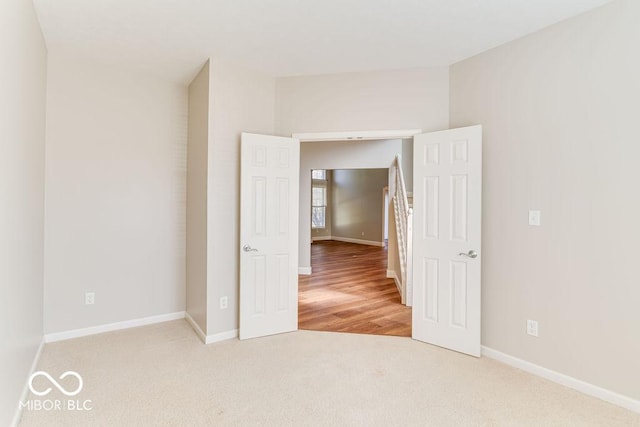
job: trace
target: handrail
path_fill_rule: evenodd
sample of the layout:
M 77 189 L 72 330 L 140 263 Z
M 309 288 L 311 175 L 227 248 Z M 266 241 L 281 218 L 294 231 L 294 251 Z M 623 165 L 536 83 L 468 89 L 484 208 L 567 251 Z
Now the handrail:
M 406 210 L 404 212 L 408 214 L 412 207 L 409 207 L 408 198 L 404 176 L 399 155 L 396 155 L 395 162 L 398 173 L 396 175 L 399 179 L 399 183 L 400 193 L 403 200 L 403 206 Z
M 398 244 L 398 249 L 400 261 L 400 266 L 402 294 L 402 300 L 406 305 L 410 306 L 412 301 L 412 227 L 412 222 L 413 210 L 409 204 L 400 156 L 397 155 L 392 165 L 392 182 L 390 184 L 391 196 L 393 201 L 395 214 Z

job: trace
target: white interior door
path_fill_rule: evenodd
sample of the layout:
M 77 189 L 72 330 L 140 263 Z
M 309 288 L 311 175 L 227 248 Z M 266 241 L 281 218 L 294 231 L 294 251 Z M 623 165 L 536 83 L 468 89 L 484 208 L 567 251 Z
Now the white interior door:
M 481 315 L 481 242 L 482 130 L 481 126 L 468 127 L 414 136 L 414 151 L 413 288 L 412 334 L 415 339 L 479 357 L 480 353 Z
M 297 330 L 298 254 L 299 139 L 242 133 L 241 142 L 241 221 L 240 244 L 240 304 L 239 337 L 245 339 Z

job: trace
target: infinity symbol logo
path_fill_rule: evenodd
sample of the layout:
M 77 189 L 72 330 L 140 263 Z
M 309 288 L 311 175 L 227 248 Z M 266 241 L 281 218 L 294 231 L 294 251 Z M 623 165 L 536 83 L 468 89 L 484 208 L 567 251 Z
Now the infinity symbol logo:
M 77 377 L 78 383 L 78 388 L 74 391 L 68 391 L 62 387 L 59 383 L 46 372 L 44 371 L 37 371 L 32 374 L 29 379 L 29 388 L 32 393 L 38 396 L 44 396 L 50 393 L 53 388 L 49 387 L 43 391 L 38 391 L 34 388 L 33 383 L 34 378 L 38 376 L 43 376 L 47 378 L 60 392 L 67 396 L 74 396 L 80 393 L 83 387 L 83 381 L 81 376 L 77 372 L 73 371 L 68 371 L 63 373 L 59 378 L 61 380 L 69 376 Z

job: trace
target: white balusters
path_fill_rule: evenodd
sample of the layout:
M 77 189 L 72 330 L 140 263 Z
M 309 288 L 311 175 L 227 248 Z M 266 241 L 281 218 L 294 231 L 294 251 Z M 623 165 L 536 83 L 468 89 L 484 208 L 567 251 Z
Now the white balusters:
M 397 156 L 392 166 L 392 173 L 391 175 L 393 182 L 390 182 L 390 187 L 391 195 L 394 206 L 398 242 L 397 243 L 400 261 L 400 268 L 403 293 L 402 298 L 406 305 L 411 306 L 412 296 L 411 275 L 412 239 L 412 209 L 409 204 L 404 177 L 399 156 Z

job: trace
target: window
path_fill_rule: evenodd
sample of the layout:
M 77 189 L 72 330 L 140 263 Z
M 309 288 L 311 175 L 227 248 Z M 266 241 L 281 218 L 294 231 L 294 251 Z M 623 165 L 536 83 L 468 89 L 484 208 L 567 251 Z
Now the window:
M 312 228 L 319 229 L 326 228 L 326 187 L 320 187 L 314 185 L 312 191 Z
M 327 179 L 326 170 L 312 170 L 312 229 L 322 229 L 326 228 L 327 191 Z
M 312 180 L 321 180 L 325 181 L 327 180 L 326 175 L 326 170 L 312 170 Z

